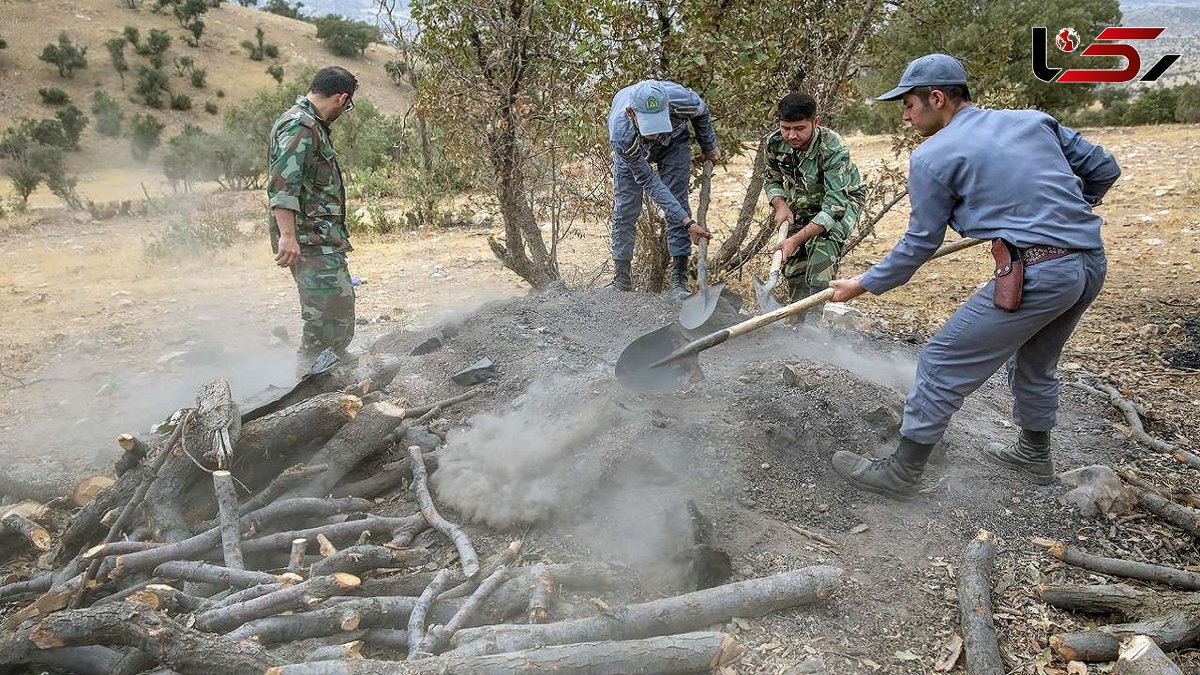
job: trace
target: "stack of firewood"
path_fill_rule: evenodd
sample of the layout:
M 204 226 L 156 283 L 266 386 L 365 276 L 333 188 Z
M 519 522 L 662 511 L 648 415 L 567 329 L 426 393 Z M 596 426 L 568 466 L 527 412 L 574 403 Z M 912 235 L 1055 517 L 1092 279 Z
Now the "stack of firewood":
M 112 473 L 61 527 L 43 528 L 37 510 L 11 510 L 0 523 L 11 542 L 23 542 L 41 552 L 36 572 L 0 585 L 0 602 L 9 608 L 0 645 L 0 666 L 35 664 L 86 674 L 138 673 L 155 666 L 182 673 L 229 673 L 509 672 L 520 666 L 544 672 L 703 672 L 729 662 L 741 652 L 732 636 L 711 629 L 731 620 L 821 601 L 836 591 L 842 571 L 823 565 L 615 608 L 596 600 L 595 614 L 556 622 L 556 601 L 563 589 L 597 595 L 617 582 L 622 570 L 594 561 L 526 564 L 520 540 L 480 559 L 464 530 L 438 513 L 426 476 L 436 469 L 439 437 L 421 426 L 439 411 L 469 398 L 473 392 L 414 409 L 389 399 L 372 384 L 392 380 L 395 361 L 364 359 L 363 363 L 307 377 L 295 388 L 249 410 L 240 410 L 223 380 L 202 387 L 195 407 L 175 414 L 162 438 L 147 443 L 128 433 L 117 439 L 123 452 Z M 377 497 L 410 490 L 420 510 L 403 518 L 371 514 Z M 448 558 L 414 542 L 428 528 L 453 546 L 452 567 L 439 567 L 432 561 Z M 349 479 L 368 459 L 376 469 L 364 479 Z M 364 651 L 383 660 L 364 660 Z

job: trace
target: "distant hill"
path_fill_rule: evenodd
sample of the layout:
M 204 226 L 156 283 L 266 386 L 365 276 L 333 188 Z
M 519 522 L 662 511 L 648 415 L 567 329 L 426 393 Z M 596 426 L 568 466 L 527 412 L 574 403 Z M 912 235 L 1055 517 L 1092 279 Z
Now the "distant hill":
M 1160 86 L 1173 86 L 1190 82 L 1200 82 L 1200 1 L 1178 2 L 1152 2 L 1141 0 L 1122 0 L 1123 26 L 1163 27 L 1167 29 L 1160 38 L 1150 43 L 1136 43 L 1143 58 L 1143 70 L 1147 69 L 1163 55 L 1171 53 L 1180 54 L 1181 58 L 1159 79 Z
M 206 26 L 200 45 L 194 48 L 183 43 L 184 31 L 173 16 L 151 12 L 149 0 L 138 10 L 131 10 L 117 0 L 0 0 L 0 37 L 8 46 L 0 52 L 0 87 L 6 94 L 0 98 L 0 131 L 19 117 L 52 117 L 55 109 L 43 104 L 38 88 L 62 88 L 89 118 L 92 92 L 102 88 L 120 103 L 127 119 L 135 113 L 151 113 L 167 125 L 162 135 L 164 142 L 189 122 L 210 129 L 220 124 L 220 114 L 229 104 L 243 100 L 261 88 L 276 85 L 265 69 L 274 62 L 282 66 L 287 79 L 303 65 L 342 65 L 356 74 L 360 81 L 360 97 L 373 101 L 387 114 L 406 110 L 411 92 L 393 84 L 382 67 L 395 53 L 389 46 L 372 45 L 361 58 L 344 58 L 333 55 L 315 38 L 315 25 L 223 2 L 202 16 Z M 190 95 L 194 107 L 188 111 L 153 109 L 131 100 L 138 65 L 148 64 L 148 60 L 125 49 L 132 72 L 127 73 L 124 92 L 103 43 L 120 34 L 125 25 L 137 27 L 144 38 L 153 27 L 168 31 L 174 40 L 164 59 L 164 70 L 169 73 L 172 92 Z M 133 166 L 126 139 L 109 139 L 96 135 L 93 124 L 84 133 L 81 153 L 68 153 L 74 171 Z M 88 68 L 77 71 L 73 79 L 60 78 L 55 67 L 36 58 L 64 30 L 72 40 L 87 46 Z M 253 38 L 258 25 L 263 26 L 266 42 L 278 45 L 280 58 L 253 62 L 239 43 Z M 178 75 L 172 64 L 176 57 L 190 56 L 207 74 L 207 87 L 195 89 L 184 75 Z M 218 115 L 205 114 L 206 101 L 220 106 Z M 157 172 L 158 160 L 152 157 L 146 170 Z M 344 7 L 347 2 L 328 3 Z

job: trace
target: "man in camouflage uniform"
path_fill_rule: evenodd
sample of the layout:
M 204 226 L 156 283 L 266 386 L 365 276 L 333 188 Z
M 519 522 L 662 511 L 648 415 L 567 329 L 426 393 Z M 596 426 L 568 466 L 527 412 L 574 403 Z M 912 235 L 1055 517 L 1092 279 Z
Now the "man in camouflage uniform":
M 330 66 L 318 71 L 310 86 L 310 90 L 276 120 L 269 136 L 267 193 L 269 200 L 270 238 L 277 265 L 290 268 L 297 285 L 304 324 L 303 335 L 298 352 L 297 375 L 307 372 L 317 355 L 328 347 L 344 358 L 355 329 L 355 296 L 347 266 L 347 252 L 352 249 L 345 221 L 346 201 L 342 175 L 330 137 L 330 124 L 354 106 L 352 100 L 358 80 L 345 68 Z
M 789 224 L 788 238 L 776 245 L 771 251 L 782 250 L 784 255 L 782 274 L 787 281 L 789 298 L 792 302 L 825 289 L 837 275 L 840 252 L 857 224 L 866 195 L 866 188 L 842 138 L 830 129 L 820 126 L 814 98 L 804 93 L 790 93 L 779 103 L 779 127 L 767 136 L 765 192 L 773 210 L 772 222 L 776 227 L 785 222 Z M 819 319 L 822 307 L 818 307 L 807 316 Z

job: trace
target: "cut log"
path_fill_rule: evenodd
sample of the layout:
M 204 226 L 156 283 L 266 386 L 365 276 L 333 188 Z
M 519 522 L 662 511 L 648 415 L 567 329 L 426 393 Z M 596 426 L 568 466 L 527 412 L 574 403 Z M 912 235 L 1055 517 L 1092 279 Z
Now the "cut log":
M 353 421 L 341 428 L 310 461 L 315 464 L 326 464 L 330 467 L 325 472 L 314 477 L 305 484 L 297 487 L 284 495 L 284 497 L 313 497 L 326 495 L 332 492 L 334 486 L 364 459 L 393 443 L 404 434 L 406 429 L 403 425 L 404 409 L 387 402 L 380 402 L 365 406 Z
M 128 601 L 143 603 L 158 611 L 170 614 L 181 612 L 194 612 L 206 606 L 207 599 L 189 595 L 171 586 L 164 584 L 150 584 L 126 597 Z
M 257 494 L 238 506 L 237 510 L 238 516 L 243 516 L 263 508 L 275 501 L 279 496 L 308 480 L 312 477 L 325 471 L 329 466 L 322 464 L 314 465 L 298 464 L 285 469 Z M 219 519 L 214 518 L 196 523 L 192 528 L 193 533 L 201 533 L 220 525 Z
M 89 503 L 103 491 L 114 484 L 115 480 L 109 476 L 99 475 L 92 475 L 79 480 L 75 485 L 70 494 L 69 500 L 75 507 L 82 507 Z
M 417 598 L 413 597 L 378 597 L 374 598 L 356 598 L 334 604 L 332 598 L 320 608 L 300 614 L 268 617 L 249 622 L 228 633 L 227 637 L 237 640 L 255 640 L 263 644 L 274 644 L 327 636 L 363 628 L 396 628 L 405 625 Z
M 264 405 L 244 404 L 243 425 L 243 435 L 250 422 L 269 417 L 292 408 L 297 408 L 317 398 L 339 394 L 346 390 L 352 390 L 356 397 L 370 392 L 378 386 L 383 387 L 390 383 L 400 369 L 402 362 L 398 358 L 366 355 L 355 365 L 337 364 L 328 371 L 318 375 L 305 377 L 289 391 L 281 392 Z
M 654 673 L 660 675 L 711 672 L 735 660 L 743 650 L 732 637 L 724 633 L 695 632 L 690 633 L 616 642 L 595 642 L 554 646 L 509 653 L 464 658 L 442 657 L 402 664 L 394 662 L 362 660 L 331 661 L 281 666 L 267 671 L 269 675 L 378 675 L 382 673 L 393 675 L 430 675 L 448 673 L 459 675 L 489 675 L 495 673 L 522 673 L 590 675 L 617 673 Z
M 6 495 L 11 499 L 26 499 L 45 504 L 67 498 L 71 493 L 79 477 L 61 464 L 55 462 L 37 463 L 19 463 L 7 462 L 0 473 L 0 495 Z
M 1136 487 L 1132 487 L 1140 503 L 1145 510 L 1186 531 L 1194 537 L 1200 538 L 1200 512 L 1176 503 L 1158 494 Z
M 610 588 L 616 580 L 616 569 L 609 564 L 590 561 L 580 561 L 571 563 L 546 565 L 546 570 L 558 583 L 560 587 L 568 587 L 598 591 Z M 363 596 L 416 596 L 426 587 L 435 574 L 434 572 L 424 572 L 397 577 L 389 577 L 365 580 L 356 594 Z M 515 588 L 528 582 L 523 571 L 519 578 L 511 578 L 501 588 L 511 585 Z M 443 600 L 463 596 L 456 593 L 460 586 L 440 594 L 439 600 Z M 522 598 L 528 600 L 528 587 L 524 586 Z M 517 571 L 510 569 L 510 575 L 516 575 Z M 490 567 L 492 572 L 499 565 Z
M 1040 589 L 1045 601 L 1059 608 L 1102 613 L 1113 613 L 1136 620 L 1130 623 L 1106 625 L 1097 630 L 1056 635 L 1050 638 L 1051 647 L 1064 659 L 1088 662 L 1114 661 L 1118 658 L 1121 638 L 1137 635 L 1147 635 L 1165 650 L 1174 651 L 1200 643 L 1200 593 L 1154 592 L 1122 586 L 1102 586 L 1080 587 L 1065 586 Z
M 456 525 L 448 521 L 439 514 L 434 504 L 429 490 L 422 449 L 416 445 L 408 447 L 409 458 L 413 473 L 413 488 L 422 512 L 428 524 L 450 539 L 458 552 L 464 575 L 468 579 L 472 579 L 479 573 L 479 564 L 477 555 L 467 535 Z
M 140 466 L 123 474 L 116 482 L 76 513 L 68 525 L 59 535 L 52 549 L 43 557 L 43 564 L 48 567 L 61 567 L 77 555 L 81 549 L 95 543 L 104 537 L 106 529 L 101 523 L 102 516 L 112 509 L 121 507 L 130 500 L 140 484 L 151 471 L 150 467 Z
M 141 581 L 131 584 L 122 590 L 100 598 L 93 604 L 96 605 L 122 601 L 129 597 L 134 595 L 140 591 L 157 584 L 165 584 L 166 579 L 151 576 Z
M 127 433 L 117 436 L 117 442 L 124 452 L 115 462 L 113 468 L 113 474 L 119 477 L 138 466 L 151 450 L 150 446 L 132 434 Z
M 1096 614 L 1114 613 L 1127 617 L 1136 616 L 1150 609 L 1160 597 L 1182 595 L 1169 593 L 1160 595 L 1156 592 L 1124 585 L 1100 585 L 1082 586 L 1065 585 L 1061 586 L 1038 586 L 1038 593 L 1043 601 L 1057 608 Z
M 332 595 L 343 594 L 357 587 L 360 583 L 359 578 L 350 574 L 339 573 L 327 576 L 317 576 L 307 581 L 274 591 L 258 597 L 204 612 L 196 616 L 195 628 L 207 632 L 225 633 L 251 621 L 291 610 L 309 608 Z
M 135 675 L 143 672 L 155 663 L 145 653 L 139 650 L 121 651 L 102 646 L 82 646 L 30 651 L 28 661 L 30 665 L 49 667 L 56 671 L 67 672 L 73 675 Z
M 443 569 L 438 572 L 430 583 L 418 598 L 410 614 L 407 626 L 410 649 L 407 660 L 412 661 L 425 658 L 431 655 L 422 651 L 419 647 L 425 646 L 424 641 L 427 615 L 432 604 L 448 583 L 451 572 L 447 569 Z
M 450 638 L 460 630 L 467 626 L 485 600 L 502 584 L 507 576 L 508 571 L 506 567 L 500 565 L 487 577 L 455 613 L 444 626 L 434 626 L 430 628 L 422 642 L 413 652 L 424 655 L 440 654 L 448 646 Z
M 294 538 L 291 543 L 288 568 L 290 572 L 297 573 L 301 573 L 304 567 L 304 562 L 307 546 L 307 539 L 302 537 L 300 538 Z
M 373 545 L 358 545 L 343 549 L 313 565 L 311 573 L 315 576 L 344 572 L 358 574 L 371 570 L 382 568 L 412 567 L 428 563 L 430 558 L 428 550 L 422 549 L 396 549 Z
M 26 581 L 14 582 L 0 586 L 0 600 L 7 600 L 15 596 L 30 593 L 42 593 L 50 589 L 53 582 L 53 574 L 46 572 Z
M 219 470 L 213 472 L 212 476 L 214 492 L 218 506 L 219 522 L 219 529 L 221 534 L 223 558 L 226 567 L 240 570 L 245 568 L 240 545 L 240 526 L 237 509 L 238 501 L 232 474 L 228 471 Z
M 160 542 L 144 541 L 126 541 L 117 541 L 109 543 L 99 544 L 87 550 L 83 555 L 84 558 L 89 560 L 99 558 L 136 552 L 158 548 L 164 545 Z
M 51 550 L 52 542 L 49 532 L 39 525 L 28 519 L 16 513 L 9 513 L 0 520 L 0 524 L 9 531 L 23 538 L 39 551 L 45 552 Z
M 352 660 L 363 659 L 361 652 L 364 643 L 361 639 L 338 645 L 332 645 L 319 647 L 311 651 L 305 658 L 306 661 L 314 662 L 329 661 Z
M 532 584 L 532 590 L 527 615 L 529 624 L 542 624 L 547 623 L 553 618 L 552 605 L 555 595 L 555 584 L 553 579 L 546 571 L 545 563 L 538 563 L 531 572 Z
M 398 486 L 405 481 L 411 480 L 412 474 L 408 458 L 406 457 L 399 460 L 386 464 L 370 476 L 362 480 L 352 483 L 345 483 L 334 489 L 333 493 L 334 497 L 347 496 L 353 496 L 365 498 L 373 498 L 383 493 L 389 489 Z M 438 465 L 438 457 L 436 453 L 425 453 L 424 458 L 427 474 L 436 470 Z
M 355 541 L 364 531 L 381 532 L 390 532 L 410 527 L 417 523 L 424 524 L 424 518 L 418 514 L 402 518 L 389 518 L 373 516 L 345 522 L 325 525 L 299 530 L 294 530 L 266 535 L 251 539 L 243 539 L 243 554 L 277 551 L 289 547 L 292 540 L 299 538 L 314 540 L 321 534 L 332 541 Z
M 323 559 L 328 558 L 337 554 L 338 550 L 332 543 L 324 533 L 318 533 L 316 537 L 318 544 L 318 550 Z
M 1062 542 L 1054 542 L 1046 549 L 1049 554 L 1069 564 L 1103 574 L 1107 574 L 1127 578 L 1162 583 L 1186 590 L 1200 590 L 1200 574 L 1163 566 L 1100 556 L 1089 554 L 1069 546 Z
M 29 633 L 28 640 L 41 649 L 102 644 L 108 646 L 127 646 L 143 651 L 156 661 L 179 671 L 195 675 L 257 675 L 281 662 L 253 643 L 237 642 L 184 627 L 143 604 L 126 602 L 101 605 L 85 609 L 62 611 L 45 618 Z
M 376 648 L 397 651 L 408 651 L 408 634 L 407 630 L 393 629 L 381 629 L 377 628 L 364 631 L 361 638 L 366 644 Z
M 229 568 L 196 561 L 167 561 L 155 567 L 154 574 L 161 577 L 203 583 L 242 588 L 264 584 L 276 583 L 280 580 L 275 576 L 267 573 Z
M 1183 675 L 1183 671 L 1172 661 L 1168 658 L 1152 639 L 1144 635 L 1130 636 L 1121 642 L 1120 655 L 1114 671 L 1116 675 Z
M 961 626 L 966 652 L 967 672 L 971 675 L 1005 675 L 1008 671 L 1001 657 L 993 616 L 993 607 L 989 577 L 992 571 L 996 554 L 995 536 L 985 530 L 980 530 L 974 540 L 967 545 L 957 580 L 958 600 L 961 619 Z
M 834 593 L 840 582 L 842 570 L 829 566 L 813 566 L 768 577 L 744 581 L 692 592 L 678 596 L 618 608 L 602 616 L 539 625 L 491 626 L 460 630 L 451 641 L 456 648 L 449 653 L 462 656 L 518 651 L 536 646 L 602 640 L 615 636 L 635 638 L 684 632 L 728 621 L 733 617 L 752 617 L 783 609 L 822 601 Z
M 346 499 L 294 499 L 276 503 L 245 516 L 240 521 L 246 533 L 262 532 L 271 522 L 297 517 L 323 517 L 368 509 L 370 501 L 350 498 Z M 133 571 L 152 569 L 165 562 L 199 557 L 221 544 L 220 528 L 214 528 L 176 543 L 153 549 L 116 557 L 115 568 L 111 576 L 115 578 Z M 242 546 L 244 554 L 250 551 L 248 540 Z M 285 543 L 296 537 L 286 537 Z
M 233 606 L 294 585 L 303 581 L 301 577 L 289 574 L 283 574 L 279 582 L 254 586 L 233 592 L 221 599 L 215 600 L 207 607 L 205 611 Z
M 522 541 L 515 540 L 483 562 L 476 579 L 485 579 L 489 577 L 500 567 L 508 567 L 514 564 L 519 557 L 522 549 Z M 446 599 L 470 595 L 479 586 L 474 580 L 465 580 L 441 594 L 438 599 Z M 451 583 L 456 583 L 453 577 Z M 408 593 L 393 593 L 400 595 Z
M 420 517 L 418 519 L 409 521 L 401 527 L 394 530 L 392 540 L 385 545 L 397 548 L 405 548 L 409 546 L 417 536 L 431 527 L 423 514 L 416 514 Z

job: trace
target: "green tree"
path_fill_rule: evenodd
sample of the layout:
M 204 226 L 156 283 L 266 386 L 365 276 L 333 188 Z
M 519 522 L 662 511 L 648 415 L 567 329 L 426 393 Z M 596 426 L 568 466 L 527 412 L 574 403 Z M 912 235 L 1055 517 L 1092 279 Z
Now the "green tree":
M 330 14 L 316 20 L 318 39 L 323 40 L 326 47 L 335 54 L 343 56 L 354 56 L 363 53 L 371 43 L 381 41 L 382 35 L 376 26 L 364 22 L 351 20 L 340 16 Z
M 1200 84 L 1186 84 L 1176 87 L 1177 95 L 1177 103 L 1175 116 L 1177 121 L 1182 123 L 1193 124 L 1200 122 Z
M 284 75 L 283 67 L 277 64 L 273 64 L 266 69 L 266 72 L 272 76 L 276 81 L 278 83 L 282 83 Z
M 75 180 L 67 175 L 66 164 L 62 149 L 56 146 L 43 144 L 29 133 L 31 120 L 19 120 L 17 128 L 10 128 L 0 140 L 0 160 L 4 160 L 4 170 L 22 203 L 27 203 L 29 197 L 41 183 L 46 182 L 53 192 L 73 207 L 78 206 L 79 199 L 74 193 Z
M 192 109 L 192 101 L 190 97 L 184 94 L 179 94 L 171 96 L 170 107 L 175 110 L 185 111 Z
M 119 105 L 115 100 L 103 91 L 97 90 L 93 93 L 91 111 L 96 119 L 96 131 L 105 137 L 116 137 L 120 136 L 124 114 Z
M 109 55 L 113 68 L 118 73 L 121 80 L 121 86 L 123 91 L 125 86 L 125 73 L 129 71 L 129 67 L 124 50 L 127 41 L 127 37 L 115 37 L 106 41 L 105 45 Z
M 285 0 L 268 0 L 264 6 L 263 11 L 290 18 L 297 19 L 302 19 L 303 17 L 300 12 L 303 2 L 297 2 L 293 5 Z
M 68 78 L 73 78 L 75 70 L 87 68 L 86 52 L 88 47 L 73 43 L 65 31 L 60 33 L 57 44 L 53 43 L 47 44 L 39 56 L 39 60 L 55 65 L 61 77 Z
M 133 26 L 125 26 L 123 30 L 123 38 L 136 48 L 139 48 L 140 36 L 139 29 Z
M 186 75 L 194 70 L 195 63 L 193 58 L 189 56 L 184 56 L 180 57 L 176 57 L 173 61 L 173 65 L 176 71 L 176 75 L 181 77 Z
M 253 7 L 257 5 L 258 0 L 238 0 L 239 5 L 243 7 Z
M 1178 98 L 1176 92 L 1169 88 L 1146 89 L 1131 103 L 1128 110 L 1123 117 L 1123 123 L 1131 125 L 1143 125 L 1171 123 L 1176 121 L 1175 114 L 1178 103 Z
M 267 52 L 273 54 L 272 58 L 278 55 L 278 50 L 275 45 L 264 42 L 265 38 L 265 32 L 260 24 L 256 29 L 254 41 L 248 40 L 243 40 L 240 45 L 249 52 L 249 59 L 256 61 L 262 61 Z
M 208 6 L 204 0 L 176 0 L 172 7 L 172 13 L 178 21 L 181 28 L 188 28 L 189 24 L 196 20 L 208 11 Z
M 214 145 L 214 138 L 198 126 L 187 124 L 180 134 L 170 139 L 163 157 L 163 174 L 171 183 L 181 182 L 185 190 L 191 192 L 193 182 L 205 180 L 213 180 L 217 179 L 215 161 L 212 149 Z
M 135 85 L 135 92 L 146 106 L 160 108 L 163 102 L 162 91 L 169 91 L 169 79 L 166 73 L 159 69 L 139 65 L 137 81 Z
M 206 69 L 193 69 L 189 75 L 190 81 L 193 87 L 200 89 L 206 88 Z
M 170 47 L 172 40 L 171 36 L 167 31 L 160 29 L 151 29 L 148 35 L 145 43 L 137 46 L 137 54 L 145 56 L 161 56 Z
M 163 123 L 153 116 L 148 114 L 135 114 L 130 121 L 131 152 L 134 158 L 143 162 L 147 160 L 150 152 L 156 147 L 160 145 L 160 134 L 164 127 Z
M 82 134 L 89 122 L 88 118 L 75 106 L 71 105 L 55 113 L 55 117 L 62 126 L 67 145 L 66 149 L 79 151 L 79 142 Z
M 205 28 L 205 24 L 202 20 L 196 19 L 187 25 L 186 27 L 192 37 L 193 41 L 197 44 L 201 37 Z

